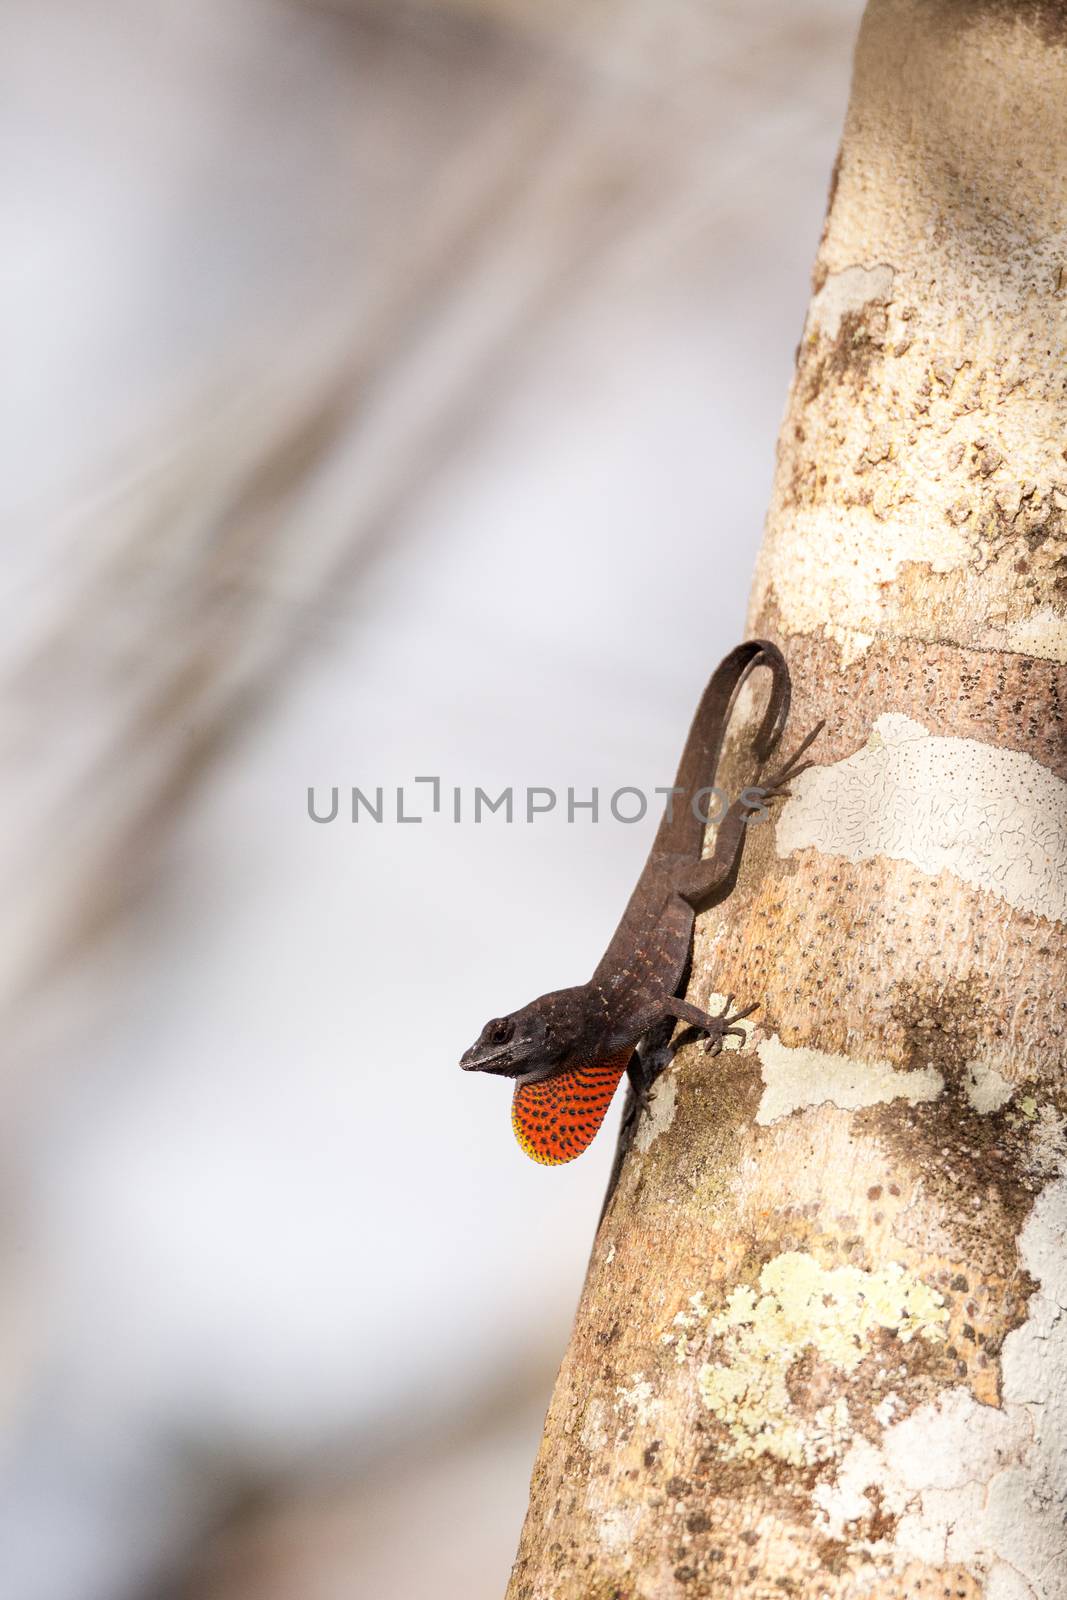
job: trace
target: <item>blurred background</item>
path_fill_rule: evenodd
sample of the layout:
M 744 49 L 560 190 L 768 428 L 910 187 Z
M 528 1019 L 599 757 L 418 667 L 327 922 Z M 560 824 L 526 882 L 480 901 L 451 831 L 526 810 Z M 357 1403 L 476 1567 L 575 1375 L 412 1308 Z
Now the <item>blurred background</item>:
M 347 794 L 436 774 L 450 787 L 667 785 L 708 670 L 738 638 L 847 88 L 855 0 L 7 0 L 0 23 L 5 388 L 2 828 L 4 1093 L 0 1121 L 0 1592 L 5 1600 L 488 1600 L 503 1595 L 551 1381 L 568 1333 L 612 1153 L 617 1112 L 585 1158 L 559 1170 L 534 1166 L 513 1143 L 507 1084 L 460 1075 L 456 1061 L 487 1018 L 589 974 L 631 889 L 655 823 L 451 821 L 448 806 L 419 826 L 347 821 Z M 307 787 L 342 789 L 337 822 L 309 820 Z

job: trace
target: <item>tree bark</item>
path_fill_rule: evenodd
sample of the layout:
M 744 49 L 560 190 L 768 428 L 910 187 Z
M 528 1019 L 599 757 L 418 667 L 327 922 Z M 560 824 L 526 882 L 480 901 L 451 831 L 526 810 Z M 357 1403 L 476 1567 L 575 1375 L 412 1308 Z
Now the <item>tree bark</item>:
M 750 843 L 735 895 L 698 924 L 690 998 L 704 1006 L 713 992 L 762 1001 L 743 1047 L 716 1060 L 684 1048 L 658 1087 L 597 1238 L 573 1334 L 548 1415 L 509 1600 L 632 1600 L 636 1597 L 910 1595 L 1055 1600 L 1067 1595 L 1067 1086 L 1065 1074 L 1067 862 L 1067 5 L 1049 0 L 870 0 L 857 48 L 852 95 L 779 449 L 774 493 L 753 592 L 749 631 L 778 640 L 794 670 L 793 739 L 826 716 L 815 767 Z

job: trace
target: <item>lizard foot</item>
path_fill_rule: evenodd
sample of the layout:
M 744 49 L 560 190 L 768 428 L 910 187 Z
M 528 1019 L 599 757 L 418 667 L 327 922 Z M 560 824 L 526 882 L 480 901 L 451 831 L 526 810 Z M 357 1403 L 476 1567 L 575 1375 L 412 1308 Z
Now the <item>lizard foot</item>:
M 824 718 L 809 732 L 794 752 L 774 774 L 757 786 L 763 804 L 768 800 L 788 797 L 792 791 L 786 786 L 793 780 L 813 765 L 813 761 L 801 761 L 802 757 L 808 750 L 825 726 Z
M 758 1008 L 760 1002 L 755 1002 L 735 1013 L 729 1011 L 734 999 L 734 995 L 728 995 L 720 1012 L 707 1015 L 704 1025 L 707 1036 L 704 1042 L 704 1050 L 715 1057 L 721 1053 L 725 1039 L 730 1036 L 738 1037 L 744 1042 L 746 1035 L 745 1030 L 736 1025 Z

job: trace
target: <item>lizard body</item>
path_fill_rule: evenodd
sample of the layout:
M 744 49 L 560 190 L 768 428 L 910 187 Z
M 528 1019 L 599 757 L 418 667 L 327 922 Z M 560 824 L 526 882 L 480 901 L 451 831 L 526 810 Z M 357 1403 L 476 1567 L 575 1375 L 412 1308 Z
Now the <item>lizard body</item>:
M 715 670 L 700 701 L 681 757 L 672 804 L 667 806 L 643 870 L 604 955 L 588 983 L 543 995 L 518 1011 L 490 1021 L 460 1062 L 463 1069 L 514 1078 L 513 1129 L 525 1153 L 544 1164 L 558 1164 L 575 1158 L 594 1138 L 624 1071 L 628 1075 L 639 1105 L 646 1105 L 650 1079 L 636 1047 L 669 1019 L 682 1021 L 707 1035 L 706 1047 L 717 1054 L 725 1037 L 742 1033 L 736 1024 L 756 1006 L 730 1013 L 731 998 L 718 1015 L 708 1014 L 681 997 L 688 968 L 695 915 L 729 895 L 740 867 L 748 821 L 808 765 L 800 759 L 821 728 L 820 723 L 772 778 L 743 790 L 719 822 L 713 854 L 702 859 L 704 820 L 694 800 L 714 783 L 730 713 L 741 684 L 758 666 L 769 668 L 772 682 L 768 705 L 753 744 L 760 768 L 778 744 L 788 715 L 791 680 L 782 653 L 768 641 L 751 640 L 735 648 Z

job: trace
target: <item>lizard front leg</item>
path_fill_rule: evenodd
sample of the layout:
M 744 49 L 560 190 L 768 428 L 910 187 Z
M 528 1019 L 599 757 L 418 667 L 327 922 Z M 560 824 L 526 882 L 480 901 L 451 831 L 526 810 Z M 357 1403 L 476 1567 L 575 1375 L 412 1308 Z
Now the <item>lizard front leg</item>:
M 650 1108 L 652 1093 L 655 1084 L 673 1057 L 675 1047 L 672 1039 L 675 1021 L 683 1021 L 706 1036 L 704 1048 L 717 1056 L 729 1035 L 745 1039 L 745 1033 L 737 1024 L 758 1008 L 758 1001 L 733 1014 L 730 1009 L 734 999 L 730 995 L 719 1013 L 709 1013 L 677 996 L 668 997 L 657 1009 L 657 1020 L 649 1026 L 627 1064 L 626 1073 L 632 1093 L 630 1114 L 635 1121 Z
M 661 1015 L 658 1021 L 640 1040 L 631 1057 L 626 1070 L 632 1095 L 630 1109 L 633 1120 L 639 1120 L 640 1116 L 650 1110 L 654 1086 L 672 1058 L 671 1037 L 674 1030 L 673 1019 Z
M 600 1216 L 602 1222 L 618 1183 L 624 1159 L 638 1124 L 645 1112 L 649 1112 L 654 1085 L 671 1058 L 670 1038 L 674 1030 L 673 1019 L 662 1016 L 639 1041 L 632 1053 L 626 1069 L 629 1090 L 620 1124 L 615 1153 Z

